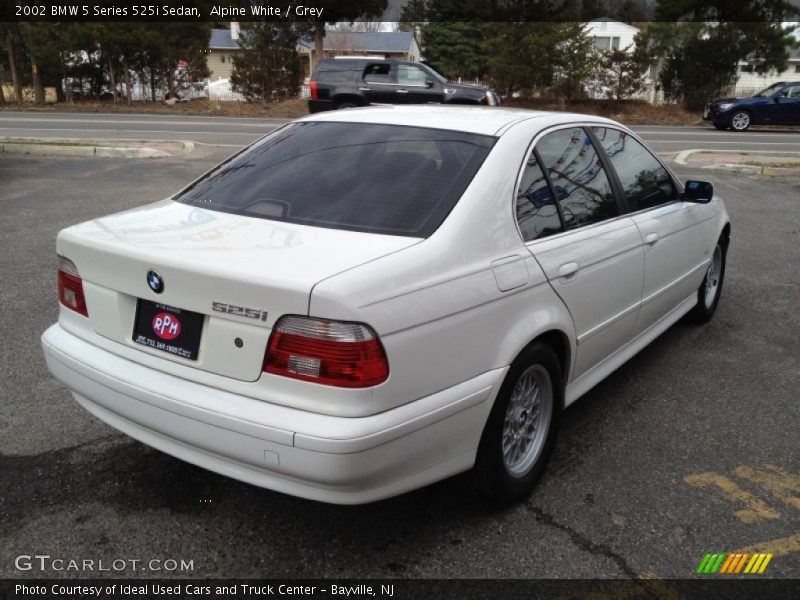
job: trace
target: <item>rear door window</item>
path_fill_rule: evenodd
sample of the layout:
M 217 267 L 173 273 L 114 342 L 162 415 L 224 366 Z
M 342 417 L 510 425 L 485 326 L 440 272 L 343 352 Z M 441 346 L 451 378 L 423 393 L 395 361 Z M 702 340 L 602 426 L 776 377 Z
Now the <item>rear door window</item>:
M 524 240 L 528 242 L 561 231 L 561 222 L 552 192 L 533 150 L 525 165 L 517 193 L 516 204 L 517 221 Z
M 459 199 L 496 141 L 494 137 L 453 131 L 391 125 L 324 122 L 292 123 L 269 135 L 217 167 L 177 195 L 175 200 L 200 207 L 267 219 L 323 227 L 425 238 L 435 231 Z
M 373 64 L 369 64 L 365 67 L 363 77 L 366 82 L 371 83 L 391 83 L 391 71 L 389 63 L 375 63 Z
M 568 230 L 598 222 L 617 216 L 619 212 L 610 183 L 599 156 L 586 132 L 580 126 L 555 131 L 542 137 L 536 147 L 557 197 L 564 220 L 564 227 Z

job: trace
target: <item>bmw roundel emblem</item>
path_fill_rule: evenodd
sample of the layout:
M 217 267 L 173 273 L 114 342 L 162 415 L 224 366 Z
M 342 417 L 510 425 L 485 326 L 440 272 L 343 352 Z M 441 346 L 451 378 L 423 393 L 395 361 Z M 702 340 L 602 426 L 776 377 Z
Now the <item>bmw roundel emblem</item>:
M 152 291 L 158 294 L 162 293 L 164 289 L 164 283 L 162 277 L 155 271 L 152 270 L 147 273 L 147 281 L 148 285 Z

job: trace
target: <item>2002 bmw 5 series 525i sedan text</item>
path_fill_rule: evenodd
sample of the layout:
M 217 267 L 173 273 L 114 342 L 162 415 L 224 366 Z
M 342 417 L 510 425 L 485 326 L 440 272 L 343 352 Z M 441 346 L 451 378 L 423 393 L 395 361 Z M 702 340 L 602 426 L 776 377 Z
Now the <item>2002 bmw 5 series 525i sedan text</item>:
M 555 441 L 560 412 L 684 315 L 701 323 L 713 315 L 721 293 L 730 228 L 726 210 L 709 183 L 692 181 L 683 186 L 635 135 L 614 121 L 582 115 L 492 108 L 411 106 L 355 109 L 312 115 L 274 131 L 164 201 L 66 228 L 57 235 L 60 317 L 41 337 L 49 369 L 90 413 L 133 438 L 201 467 L 270 489 L 327 502 L 355 504 L 383 499 L 465 471 L 476 489 L 506 502 L 526 496 L 542 473 Z

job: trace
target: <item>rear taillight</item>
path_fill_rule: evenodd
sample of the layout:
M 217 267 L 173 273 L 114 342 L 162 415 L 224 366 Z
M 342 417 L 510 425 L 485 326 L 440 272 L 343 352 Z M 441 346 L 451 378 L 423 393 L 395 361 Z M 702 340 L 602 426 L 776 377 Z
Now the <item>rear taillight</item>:
M 376 334 L 365 324 L 335 321 L 299 316 L 284 316 L 275 324 L 269 342 L 263 370 L 269 373 L 338 387 L 361 388 L 380 384 L 387 379 L 389 371 L 385 352 Z
M 59 263 L 58 270 L 58 292 L 60 303 L 70 309 L 88 317 L 88 314 L 83 289 L 82 282 L 75 264 L 70 260 L 62 256 L 58 256 Z
M 309 87 L 310 97 L 313 101 L 318 99 L 318 85 L 316 80 L 311 80 L 309 83 Z

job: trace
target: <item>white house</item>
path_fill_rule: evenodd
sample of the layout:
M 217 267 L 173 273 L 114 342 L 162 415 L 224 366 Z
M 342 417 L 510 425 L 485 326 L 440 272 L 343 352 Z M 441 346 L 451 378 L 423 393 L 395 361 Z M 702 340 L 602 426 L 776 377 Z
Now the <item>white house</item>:
M 594 46 L 597 50 L 626 49 L 631 53 L 635 47 L 635 36 L 639 33 L 640 29 L 636 27 L 607 17 L 603 17 L 590 21 L 584 25 L 584 30 L 587 36 L 593 39 Z M 661 103 L 661 93 L 656 88 L 656 81 L 658 73 L 658 65 L 653 64 L 644 75 L 648 87 L 636 97 L 652 103 Z M 603 97 L 602 93 L 595 90 L 594 97 Z
M 733 95 L 740 97 L 752 95 L 774 83 L 783 82 L 800 81 L 800 48 L 790 48 L 787 68 L 782 71 L 772 71 L 766 74 L 762 75 L 755 72 L 755 63 L 751 61 L 740 61 L 738 67 L 738 78 L 733 91 Z
M 623 49 L 629 47 L 633 48 L 635 35 L 639 32 L 639 29 L 631 25 L 608 18 L 604 17 L 589 22 L 585 24 L 585 31 L 588 37 L 593 38 L 595 47 L 600 50 L 619 49 Z
M 212 29 L 208 47 L 206 51 L 207 61 L 207 65 L 210 71 L 209 81 L 225 80 L 229 79 L 232 71 L 232 57 L 242 51 L 239 45 L 240 26 L 238 22 L 231 22 L 229 28 L 218 28 Z

